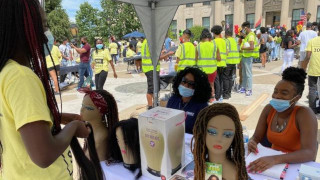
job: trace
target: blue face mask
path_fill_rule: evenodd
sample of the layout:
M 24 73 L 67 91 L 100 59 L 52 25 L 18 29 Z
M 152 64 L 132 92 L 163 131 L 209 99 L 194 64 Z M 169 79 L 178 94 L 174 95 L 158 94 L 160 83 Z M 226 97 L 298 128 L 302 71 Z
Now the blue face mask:
M 98 49 L 102 49 L 103 48 L 103 44 L 97 44 L 96 47 Z
M 194 92 L 195 90 L 188 88 L 184 87 L 183 85 L 179 85 L 178 89 L 181 96 L 184 97 L 190 97 L 194 95 Z
M 49 52 L 51 52 L 54 42 L 54 38 L 51 32 L 49 30 L 45 32 L 45 34 L 48 40 L 48 43 L 47 44 L 49 49 L 48 50 L 46 44 L 44 44 L 44 50 L 45 56 L 48 56 L 49 54 Z
M 270 100 L 270 105 L 278 112 L 282 112 L 286 110 L 291 107 L 294 103 L 293 101 L 290 105 L 290 103 L 292 100 L 293 99 L 289 100 L 284 100 L 272 98 L 271 102 Z M 293 100 L 295 98 L 294 96 Z

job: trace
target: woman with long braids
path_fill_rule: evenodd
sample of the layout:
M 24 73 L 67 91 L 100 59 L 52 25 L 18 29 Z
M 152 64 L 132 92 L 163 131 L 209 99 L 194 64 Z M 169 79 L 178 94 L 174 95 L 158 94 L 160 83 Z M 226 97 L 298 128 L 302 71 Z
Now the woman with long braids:
M 245 165 L 243 137 L 242 132 L 242 127 L 237 110 L 232 105 L 225 103 L 218 103 L 207 107 L 200 112 L 195 123 L 193 131 L 193 138 L 191 147 L 193 147 L 192 151 L 194 156 L 195 168 L 194 170 L 195 180 L 201 180 L 205 179 L 206 162 L 216 163 L 222 165 L 222 175 L 223 179 L 232 180 L 247 180 L 248 176 Z
M 84 122 L 71 120 L 79 119 L 79 115 L 67 114 L 60 114 L 46 67 L 45 53 L 45 49 L 50 52 L 47 44 L 51 44 L 53 39 L 47 31 L 46 23 L 43 10 L 40 6 L 38 0 L 0 0 L 0 36 L 2 39 L 0 45 L 0 136 L 3 152 L 1 155 L 2 161 L 2 169 L 1 178 L 6 180 L 17 179 L 57 179 L 61 180 L 72 179 L 73 172 L 72 168 L 71 155 L 69 148 L 70 143 L 75 157 L 79 165 L 82 179 L 102 179 L 101 167 L 99 163 L 92 163 L 97 155 L 94 148 L 90 148 L 90 161 L 84 154 L 76 138 L 76 137 L 85 138 L 89 137 L 88 141 L 92 141 L 93 136 L 89 129 Z M 61 130 L 60 123 L 62 122 L 70 122 Z

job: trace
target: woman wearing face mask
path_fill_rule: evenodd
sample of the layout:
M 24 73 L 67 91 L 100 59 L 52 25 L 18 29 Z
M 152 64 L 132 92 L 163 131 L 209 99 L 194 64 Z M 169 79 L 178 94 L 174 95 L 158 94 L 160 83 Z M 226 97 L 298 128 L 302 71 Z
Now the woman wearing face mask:
M 303 93 L 306 74 L 304 70 L 299 68 L 290 67 L 285 70 L 282 75 L 282 80 L 278 82 L 274 89 L 274 90 L 270 104 L 266 105 L 260 116 L 255 132 L 248 145 L 249 152 L 258 153 L 257 144 L 261 142 L 266 133 L 268 139 L 272 144 L 272 148 L 281 151 L 288 153 L 283 155 L 262 157 L 253 162 L 249 166 L 249 172 L 261 172 L 277 164 L 286 163 L 301 163 L 315 160 L 317 153 L 317 133 L 318 129 L 317 120 L 312 110 L 308 107 L 296 105 Z
M 96 89 L 98 90 L 102 90 L 108 75 L 108 66 L 110 62 L 110 64 L 114 73 L 114 78 L 117 78 L 117 74 L 108 49 L 105 49 L 105 47 L 102 40 L 101 39 L 97 39 L 95 42 L 95 50 L 96 51 L 92 52 L 92 60 L 91 65 L 92 69 L 95 69 L 95 79 Z
M 178 73 L 174 81 L 173 88 L 174 94 L 169 100 L 166 107 L 170 108 L 182 110 L 186 112 L 186 133 L 193 134 L 193 127 L 197 116 L 200 111 L 204 108 L 208 106 L 208 102 L 211 96 L 211 92 L 212 90 L 210 85 L 206 74 L 196 66 L 191 67 L 187 67 L 183 70 Z

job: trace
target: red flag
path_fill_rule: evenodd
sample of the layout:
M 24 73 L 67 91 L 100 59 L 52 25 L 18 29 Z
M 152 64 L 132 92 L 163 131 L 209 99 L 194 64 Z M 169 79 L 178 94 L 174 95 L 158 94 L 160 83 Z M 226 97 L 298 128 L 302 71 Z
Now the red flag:
M 257 22 L 256 21 L 255 28 L 260 28 L 261 26 L 262 17 L 261 16 Z

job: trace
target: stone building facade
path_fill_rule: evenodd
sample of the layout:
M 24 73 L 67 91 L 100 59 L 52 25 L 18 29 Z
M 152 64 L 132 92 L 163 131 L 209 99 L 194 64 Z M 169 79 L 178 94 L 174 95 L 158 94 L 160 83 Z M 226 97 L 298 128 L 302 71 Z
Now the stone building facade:
M 309 21 L 313 22 L 315 21 L 320 22 L 320 0 L 220 0 L 218 1 L 210 1 L 202 3 L 198 3 L 183 5 L 179 7 L 173 20 L 171 26 L 174 33 L 196 25 L 207 27 L 211 27 L 214 25 L 220 25 L 223 20 L 230 27 L 237 25 L 241 26 L 244 21 L 249 21 L 253 29 L 255 24 L 261 17 L 261 25 L 270 27 L 272 26 L 285 25 L 288 27 L 296 26 L 303 11 L 306 15 L 309 11 L 311 13 L 311 17 Z

